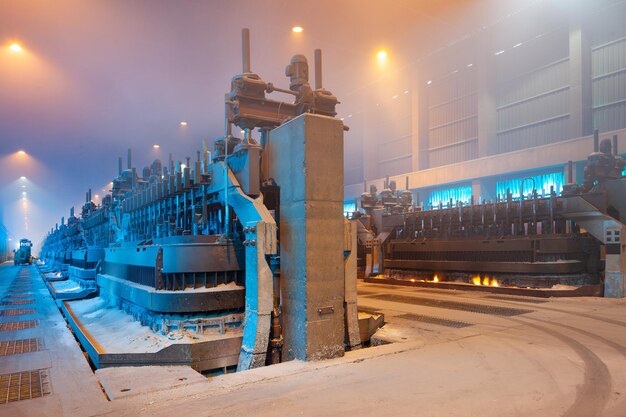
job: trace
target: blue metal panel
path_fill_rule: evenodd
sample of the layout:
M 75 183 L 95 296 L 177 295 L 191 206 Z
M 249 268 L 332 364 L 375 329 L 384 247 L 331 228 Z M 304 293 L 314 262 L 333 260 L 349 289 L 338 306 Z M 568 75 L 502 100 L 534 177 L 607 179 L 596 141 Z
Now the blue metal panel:
M 520 175 L 496 182 L 496 194 L 502 199 L 506 198 L 507 188 L 511 192 L 513 199 L 519 199 L 520 195 L 520 189 L 523 180 L 524 186 L 523 190 L 525 197 L 532 193 L 533 185 L 537 188 L 538 197 L 549 195 L 551 186 L 554 187 L 554 191 L 558 194 L 562 191 L 565 180 L 564 173 L 561 169 L 560 171 L 531 175 Z M 525 180 L 530 177 L 533 180 Z
M 436 208 L 438 207 L 440 203 L 445 207 L 451 199 L 454 204 L 461 202 L 464 204 L 469 204 L 472 196 L 472 186 L 469 184 L 465 185 L 436 189 L 430 191 L 427 207 Z

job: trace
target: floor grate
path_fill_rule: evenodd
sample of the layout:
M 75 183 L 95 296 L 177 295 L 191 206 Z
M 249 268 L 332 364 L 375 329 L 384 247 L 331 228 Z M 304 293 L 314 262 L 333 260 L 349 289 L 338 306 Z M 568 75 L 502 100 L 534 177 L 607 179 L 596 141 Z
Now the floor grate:
M 424 323 L 431 324 L 453 328 L 463 328 L 472 326 L 475 324 L 465 322 L 445 319 L 429 316 L 412 314 L 408 313 L 406 314 L 398 315 L 397 318 L 415 321 Z
M 23 315 L 31 314 L 35 314 L 35 309 L 9 309 L 5 310 L 0 310 L 0 317 L 12 316 Z
M 536 299 L 524 298 L 520 298 L 512 296 L 513 297 L 491 295 L 493 296 L 488 296 L 484 297 L 484 298 L 496 300 L 508 301 L 521 302 L 537 304 L 547 303 L 548 301 L 549 300 Z
M 35 303 L 33 299 L 19 299 L 21 300 L 8 301 L 4 301 L 0 302 L 0 305 L 5 306 L 23 305 Z
M 5 298 L 27 298 L 31 296 L 31 294 L 27 294 L 20 293 L 16 294 L 11 294 L 6 296 Z
M 0 375 L 0 404 L 17 401 L 41 397 L 50 394 L 50 384 L 48 378 L 48 369 L 38 369 L 34 370 Z
M 25 320 L 27 321 L 5 322 L 0 323 L 0 331 L 4 331 L 21 330 L 33 328 L 38 326 L 38 320 Z
M 533 312 L 533 310 L 511 308 L 505 307 L 469 303 L 418 297 L 414 297 L 394 294 L 383 294 L 379 295 L 368 296 L 367 298 L 377 299 L 385 301 L 396 302 L 407 304 L 419 305 L 429 307 L 463 311 L 498 316 L 514 316 Z
M 0 342 L 0 356 L 4 356 L 18 354 L 34 352 L 40 351 L 44 350 L 44 346 L 42 338 L 30 338 L 28 339 L 20 339 L 16 340 L 4 341 Z

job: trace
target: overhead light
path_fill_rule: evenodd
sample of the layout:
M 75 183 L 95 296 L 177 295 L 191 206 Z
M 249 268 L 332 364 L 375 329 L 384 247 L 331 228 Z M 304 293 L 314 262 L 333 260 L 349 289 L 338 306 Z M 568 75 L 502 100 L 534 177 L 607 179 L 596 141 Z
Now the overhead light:
M 431 85 L 432 84 L 432 80 L 428 80 L 427 83 L 427 85 Z
M 502 54 L 506 51 L 503 50 L 501 50 L 493 54 L 497 56 Z
M 17 153 L 20 155 L 26 155 L 26 152 L 23 150 L 19 150 Z
M 404 94 L 408 94 L 409 92 L 409 90 L 405 90 L 404 93 Z
M 515 48 L 516 48 L 522 45 L 524 43 L 521 42 L 516 44 L 512 47 Z
M 300 26 L 294 26 L 292 29 L 292 31 L 296 33 L 300 33 L 303 32 L 303 28 Z
M 21 193 L 23 194 L 21 195 L 26 196 L 27 193 L 25 191 Z
M 181 121 L 180 124 L 180 126 L 186 126 L 188 125 L 187 121 Z
M 388 57 L 388 53 L 384 50 L 379 50 L 376 55 L 378 60 L 381 62 L 382 62 L 386 61 Z
M 473 66 L 473 64 L 471 63 L 465 66 L 468 68 L 469 68 Z
M 24 176 L 21 176 L 20 178 L 21 180 L 25 180 L 28 179 Z
M 180 168 L 184 170 L 187 166 L 185 165 L 187 164 L 181 164 L 180 166 L 182 167 Z
M 9 49 L 13 52 L 14 52 L 18 53 L 23 51 L 23 47 L 18 43 L 12 43 L 9 47 Z
M 394 95 L 393 97 L 392 95 L 392 99 L 397 99 L 398 97 L 398 95 Z
M 154 144 L 153 147 L 155 149 L 159 149 L 160 147 L 160 145 L 156 144 Z

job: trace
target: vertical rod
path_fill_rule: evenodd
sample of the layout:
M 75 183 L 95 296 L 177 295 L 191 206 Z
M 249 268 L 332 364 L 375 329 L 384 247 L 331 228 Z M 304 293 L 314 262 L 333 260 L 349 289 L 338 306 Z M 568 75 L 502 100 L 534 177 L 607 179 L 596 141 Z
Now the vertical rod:
M 119 157 L 118 162 L 118 176 L 121 176 L 122 172 L 122 165 L 123 167 L 122 157 Z
M 128 169 L 132 169 L 132 151 L 129 147 L 127 155 L 127 167 Z
M 405 179 L 405 190 L 409 190 L 409 176 L 406 176 Z
M 594 145 L 593 151 L 595 152 L 599 152 L 599 130 L 597 129 L 594 130 L 593 147 Z
M 568 161 L 567 172 L 568 174 L 567 183 L 571 184 L 574 183 L 573 176 L 573 161 L 569 160 L 571 161 Z
M 242 59 L 243 73 L 251 73 L 250 58 L 250 33 L 248 28 L 244 28 L 242 31 Z
M 615 135 L 613 137 L 613 153 L 616 157 L 618 154 L 618 137 L 619 136 Z
M 315 76 L 315 89 L 322 89 L 322 53 L 321 49 L 315 49 L 314 54 Z

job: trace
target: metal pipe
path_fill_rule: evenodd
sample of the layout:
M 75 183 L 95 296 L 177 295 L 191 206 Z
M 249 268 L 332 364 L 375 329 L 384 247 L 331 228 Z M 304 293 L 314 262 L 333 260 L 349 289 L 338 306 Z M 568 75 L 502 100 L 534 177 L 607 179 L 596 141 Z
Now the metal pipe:
M 250 56 L 250 32 L 248 28 L 244 28 L 242 31 L 242 59 L 243 73 L 251 73 Z
M 593 151 L 597 153 L 598 151 L 599 153 L 599 130 L 597 129 L 594 130 L 593 147 L 594 145 Z
M 127 169 L 132 169 L 132 151 L 129 147 L 127 155 Z
M 314 54 L 315 77 L 315 89 L 322 89 L 322 53 L 321 49 L 315 49 Z
M 616 157 L 618 154 L 618 136 L 615 134 L 613 137 L 613 153 Z
M 119 157 L 118 162 L 118 176 L 121 176 L 122 172 L 122 167 L 123 163 L 122 161 L 122 157 Z

